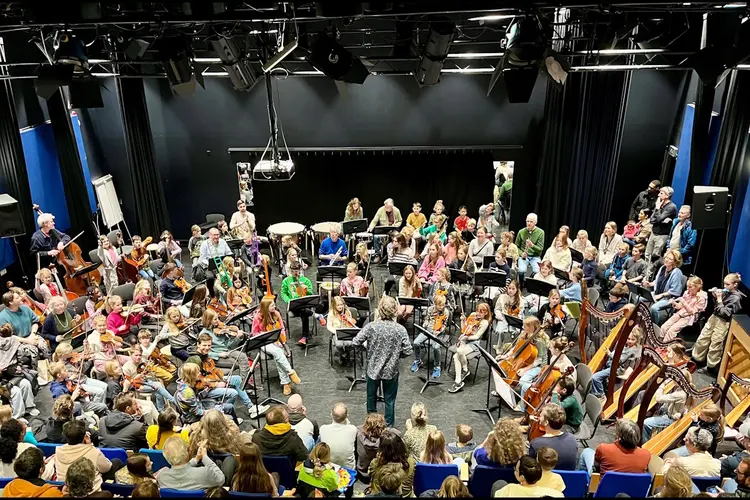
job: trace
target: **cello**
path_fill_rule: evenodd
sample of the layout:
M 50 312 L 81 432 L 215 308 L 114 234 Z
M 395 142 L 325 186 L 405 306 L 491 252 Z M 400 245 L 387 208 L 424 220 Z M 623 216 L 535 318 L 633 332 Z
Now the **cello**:
M 86 296 L 89 285 L 88 280 L 91 285 L 98 286 L 102 279 L 97 266 L 86 274 L 88 278 L 84 278 L 82 275 L 74 276 L 77 271 L 94 266 L 93 264 L 84 260 L 82 256 L 82 249 L 75 243 L 74 238 L 66 244 L 61 252 L 57 256 L 57 261 L 65 270 L 65 275 L 64 280 L 66 289 L 75 293 L 79 296 Z M 43 215 L 39 205 L 34 204 L 33 208 L 38 215 Z M 52 229 L 60 236 L 61 234 L 56 229 Z
M 535 360 L 538 354 L 538 350 L 535 344 L 536 337 L 542 331 L 541 326 L 523 342 L 516 342 L 512 349 L 508 358 L 499 362 L 500 367 L 506 375 L 505 380 L 508 384 L 512 385 L 518 382 L 520 378 L 518 371 L 523 368 L 530 366 Z
M 537 376 L 527 392 L 526 411 L 528 417 L 534 416 L 537 418 L 532 419 L 529 440 L 544 434 L 544 428 L 541 426 L 539 417 L 544 404 L 551 395 L 554 388 L 557 383 L 562 377 L 572 373 L 574 367 L 569 367 L 563 374 L 556 368 L 556 364 L 561 357 L 566 354 L 572 345 L 569 341 L 560 351 L 544 370 Z

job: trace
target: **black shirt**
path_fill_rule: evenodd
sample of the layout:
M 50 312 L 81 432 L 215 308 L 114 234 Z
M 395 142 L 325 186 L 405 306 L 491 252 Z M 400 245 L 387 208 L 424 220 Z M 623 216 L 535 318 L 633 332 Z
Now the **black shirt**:
M 59 242 L 60 243 L 67 244 L 71 239 L 68 235 L 53 228 L 48 235 L 45 235 L 43 231 L 38 230 L 32 234 L 30 241 L 30 251 L 33 257 L 39 256 L 40 260 L 40 265 L 45 266 L 54 260 L 54 257 L 49 255 L 49 252 L 56 249 Z

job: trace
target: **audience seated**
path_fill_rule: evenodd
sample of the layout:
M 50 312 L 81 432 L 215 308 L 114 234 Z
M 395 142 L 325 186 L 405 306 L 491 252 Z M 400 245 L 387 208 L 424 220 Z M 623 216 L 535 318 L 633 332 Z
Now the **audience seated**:
M 94 447 L 87 432 L 85 423 L 79 420 L 73 420 L 66 423 L 63 428 L 63 434 L 66 444 L 56 448 L 53 463 L 57 481 L 65 481 L 69 467 L 78 459 L 84 457 L 91 461 L 94 466 L 95 471 L 94 488 L 100 488 L 103 481 L 103 474 L 109 479 L 114 479 L 115 472 L 124 466 L 118 458 L 111 461 L 105 456 L 100 449 Z
M 164 457 L 171 467 L 161 470 L 157 477 L 158 485 L 162 488 L 169 488 L 185 490 L 203 490 L 215 486 L 222 486 L 225 481 L 225 477 L 221 470 L 208 456 L 205 441 L 200 442 L 195 457 L 191 459 L 188 450 L 188 445 L 181 437 L 173 436 L 166 441 L 163 449 Z
M 379 488 L 376 492 L 366 495 L 368 497 L 388 497 L 409 496 L 408 494 L 404 495 L 404 482 L 407 478 L 403 468 L 399 463 L 390 463 L 380 467 L 373 479 L 373 483 L 377 482 Z
M 677 465 L 673 465 L 664 473 L 663 486 L 655 496 L 661 498 L 685 498 L 693 496 L 693 483 L 689 473 L 683 468 Z
M 556 404 L 550 403 L 543 408 L 540 417 L 540 423 L 544 428 L 546 434 L 531 441 L 529 447 L 529 456 L 536 457 L 538 449 L 550 447 L 557 452 L 558 458 L 558 463 L 557 468 L 561 470 L 576 470 L 578 450 L 578 445 L 574 436 L 562 430 L 566 416 L 565 412 L 561 407 Z
M 312 450 L 319 435 L 319 428 L 317 422 L 307 416 L 307 410 L 303 404 L 302 397 L 298 394 L 294 394 L 287 400 L 287 409 L 289 416 L 289 420 L 292 427 L 302 440 L 308 451 Z
M 505 418 L 498 421 L 483 443 L 477 447 L 472 457 L 472 462 L 471 466 L 472 470 L 478 465 L 482 465 L 492 467 L 513 467 L 522 456 L 526 455 L 526 449 L 524 436 L 518 423 L 511 419 Z
M 371 485 L 365 492 L 377 493 L 381 492 L 380 477 L 385 474 L 384 469 L 388 466 L 399 468 L 404 473 L 404 477 L 401 483 L 401 497 L 409 497 L 413 488 L 414 471 L 416 464 L 416 460 L 407 453 L 405 443 L 397 433 L 387 430 L 382 433 L 380 440 L 380 446 L 376 457 L 370 462 L 369 473 L 371 480 Z
M 30 447 L 21 453 L 14 464 L 14 470 L 17 478 L 9 482 L 3 490 L 3 497 L 25 497 L 32 498 L 55 497 L 62 497 L 63 495 L 59 488 L 44 481 L 41 476 L 45 469 L 45 464 L 43 452 L 35 447 Z
M 369 469 L 370 463 L 377 455 L 380 444 L 380 438 L 384 431 L 388 430 L 397 434 L 400 436 L 400 432 L 394 428 L 387 428 L 384 416 L 378 413 L 370 413 L 367 416 L 363 425 L 358 428 L 356 440 L 356 450 L 357 462 L 356 466 L 357 474 L 357 478 L 362 482 L 366 484 L 370 482 Z
M 455 459 L 449 454 L 446 448 L 446 444 L 444 434 L 438 430 L 429 432 L 425 448 L 420 457 L 419 463 L 442 465 L 454 463 L 461 465 L 463 463 L 463 459 L 459 458 Z
M 135 451 L 147 447 L 146 434 L 148 426 L 141 419 L 139 407 L 133 394 L 129 392 L 117 395 L 113 403 L 114 410 L 100 421 L 100 441 L 103 447 L 116 448 L 122 448 Z
M 65 497 L 88 498 L 113 498 L 113 493 L 106 491 L 102 491 L 100 486 L 95 486 L 97 473 L 96 468 L 92 462 L 87 458 L 81 457 L 71 464 L 67 471 L 65 483 L 63 491 Z
M 411 413 L 411 418 L 406 424 L 406 431 L 403 437 L 408 452 L 412 458 L 418 461 L 425 447 L 428 435 L 438 428 L 428 424 L 428 415 L 425 405 L 420 402 L 412 404 Z
M 231 483 L 231 487 L 232 491 L 244 493 L 266 493 L 274 497 L 279 497 L 278 479 L 266 470 L 259 447 L 253 443 L 245 443 L 240 448 L 239 458 L 236 471 Z
M 332 462 L 350 469 L 355 469 L 355 449 L 357 434 L 357 427 L 351 424 L 348 418 L 348 408 L 342 403 L 338 403 L 333 407 L 331 415 L 333 422 L 320 427 L 320 441 L 326 443 L 330 448 Z
M 13 477 L 17 477 L 13 467 L 16 459 L 27 449 L 34 447 L 32 444 L 23 442 L 26 431 L 26 425 L 22 422 L 15 419 L 11 419 L 3 424 L 0 428 L 0 477 L 6 478 Z
M 565 490 L 565 484 L 561 476 L 552 471 L 557 468 L 558 460 L 558 455 L 554 448 L 547 447 L 543 447 L 536 450 L 536 458 L 542 469 L 542 477 L 536 485 L 549 488 L 562 492 Z
M 157 425 L 152 425 L 147 428 L 146 437 L 149 448 L 159 450 L 163 448 L 163 444 L 169 437 L 176 436 L 180 437 L 189 443 L 189 431 L 186 427 L 181 429 L 179 415 L 173 408 L 169 407 L 160 413 L 157 421 Z
M 650 452 L 638 446 L 640 442 L 640 429 L 636 423 L 628 419 L 618 419 L 615 426 L 616 438 L 614 443 L 602 443 L 595 450 L 587 448 L 580 453 L 579 470 L 587 470 L 590 476 L 593 472 L 605 473 L 611 471 L 630 473 L 642 473 L 647 471 L 651 456 Z
M 131 494 L 130 498 L 156 498 L 160 497 L 160 493 L 158 485 L 153 481 L 144 481 L 135 486 Z
M 319 496 L 318 491 L 324 496 L 334 496 L 333 493 L 337 491 L 338 485 L 338 476 L 331 458 L 331 449 L 325 442 L 321 442 L 314 447 L 308 459 L 306 459 L 299 470 L 298 482 L 296 492 L 301 498 L 315 497 Z
M 744 457 L 735 470 L 735 475 L 736 479 L 730 479 L 725 482 L 723 486 L 724 491 L 730 495 L 723 495 L 726 496 L 732 496 L 746 498 L 750 498 L 750 457 Z
M 457 476 L 447 476 L 439 489 L 433 489 L 424 491 L 423 493 L 418 496 L 421 498 L 470 498 L 471 496 L 467 487 Z
M 691 476 L 706 477 L 720 477 L 721 465 L 719 460 L 714 458 L 709 452 L 713 439 L 709 431 L 698 427 L 692 427 L 688 431 L 685 437 L 685 444 L 688 454 L 687 456 L 670 456 L 665 459 L 664 469 L 668 469 L 672 465 L 678 465 L 685 469 Z
M 560 491 L 537 485 L 542 478 L 542 468 L 536 459 L 528 456 L 523 456 L 517 463 L 515 469 L 515 476 L 519 484 L 510 484 L 501 480 L 496 482 L 492 488 L 493 492 L 492 496 L 497 498 L 510 497 L 556 497 L 561 498 L 565 496 Z
M 460 457 L 467 463 L 471 463 L 471 458 L 477 445 L 473 438 L 473 429 L 469 426 L 465 424 L 457 424 L 455 430 L 457 442 L 448 443 L 447 450 L 453 457 Z
M 143 454 L 134 454 L 129 456 L 125 467 L 115 473 L 115 479 L 118 484 L 125 484 L 138 485 L 144 482 L 155 482 L 155 478 L 152 474 L 152 463 L 149 457 Z
M 287 456 L 293 466 L 297 463 L 307 459 L 307 451 L 303 442 L 294 430 L 292 430 L 288 414 L 284 407 L 280 406 L 274 406 L 265 415 L 266 422 L 265 426 L 254 433 L 252 437 L 252 442 L 256 444 L 260 449 L 263 455 L 277 456 Z

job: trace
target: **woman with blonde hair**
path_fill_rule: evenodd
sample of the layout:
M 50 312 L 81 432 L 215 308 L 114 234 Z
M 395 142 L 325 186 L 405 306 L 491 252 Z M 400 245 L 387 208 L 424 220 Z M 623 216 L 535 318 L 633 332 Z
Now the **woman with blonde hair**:
M 264 353 L 273 358 L 279 375 L 279 380 L 283 387 L 283 393 L 287 396 L 291 394 L 291 381 L 298 385 L 301 381 L 295 370 L 291 366 L 288 360 L 285 348 L 286 332 L 281 314 L 277 309 L 273 299 L 266 297 L 261 300 L 260 307 L 253 320 L 252 333 L 253 337 L 276 329 L 280 329 L 281 333 L 277 342 L 265 346 L 261 349 Z
M 693 482 L 688 472 L 683 467 L 676 465 L 671 465 L 664 475 L 664 480 L 662 489 L 654 496 L 661 498 L 684 498 L 693 497 L 692 492 Z
M 345 222 L 364 218 L 362 206 L 359 199 L 356 197 L 350 200 L 347 204 L 345 212 L 345 216 L 343 220 Z
M 437 427 L 428 423 L 428 412 L 423 402 L 417 402 L 412 405 L 411 412 L 411 419 L 407 420 L 406 425 L 406 431 L 403 437 L 408 453 L 416 460 L 420 460 L 421 456 L 424 451 L 429 434 L 437 430 Z
M 527 454 L 526 443 L 519 423 L 512 419 L 505 418 L 498 421 L 483 443 L 475 450 L 472 459 L 472 470 L 478 465 L 483 465 L 491 467 L 515 467 L 515 465 L 521 457 Z
M 653 282 L 643 280 L 643 286 L 649 288 L 653 286 L 653 296 L 655 303 L 650 306 L 650 310 L 653 322 L 660 326 L 662 322 L 660 316 L 661 311 L 670 306 L 670 300 L 678 298 L 683 293 L 682 284 L 683 274 L 679 268 L 682 266 L 683 261 L 680 253 L 676 250 L 667 250 L 663 257 L 663 264 L 658 271 Z
M 296 493 L 303 498 L 313 497 L 317 497 L 316 490 L 320 490 L 324 496 L 329 496 L 338 489 L 338 475 L 336 471 L 336 467 L 330 461 L 331 450 L 328 444 L 322 442 L 316 445 L 311 452 L 309 458 L 303 462 L 302 466 L 299 471 L 298 482 Z
M 703 281 L 698 276 L 691 276 L 687 281 L 687 288 L 681 297 L 669 301 L 675 312 L 661 327 L 662 341 L 668 342 L 676 338 L 682 329 L 693 324 L 705 309 L 707 304 L 707 294 L 703 289 Z
M 420 462 L 428 464 L 449 464 L 453 462 L 452 456 L 447 452 L 444 434 L 440 430 L 435 430 L 428 434 L 424 449 L 420 457 Z

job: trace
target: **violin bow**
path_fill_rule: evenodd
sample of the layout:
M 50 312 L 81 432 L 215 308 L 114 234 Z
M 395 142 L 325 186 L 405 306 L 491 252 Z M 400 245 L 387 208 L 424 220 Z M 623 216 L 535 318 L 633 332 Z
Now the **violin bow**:
M 233 363 L 227 376 L 227 386 L 229 386 L 230 379 L 240 357 L 236 356 Z M 231 350 L 227 351 L 228 353 L 240 350 L 244 351 L 244 348 L 249 340 L 249 337 L 246 337 L 243 343 L 239 346 Z M 223 412 L 223 405 L 226 399 L 228 392 L 225 386 L 225 390 L 221 400 L 222 410 Z M 240 385 L 242 386 L 238 389 L 244 391 L 244 386 Z M 241 380 L 241 384 L 245 381 Z

